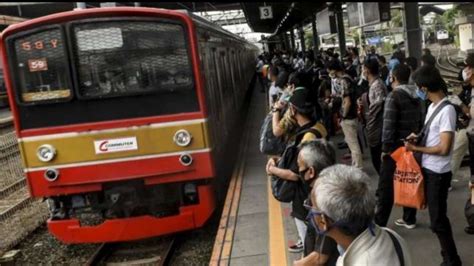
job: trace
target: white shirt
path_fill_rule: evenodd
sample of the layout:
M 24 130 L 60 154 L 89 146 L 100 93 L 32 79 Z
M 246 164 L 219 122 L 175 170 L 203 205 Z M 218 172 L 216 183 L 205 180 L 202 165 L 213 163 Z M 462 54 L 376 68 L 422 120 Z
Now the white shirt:
M 374 230 L 375 236 L 367 229 L 353 241 L 347 249 L 337 260 L 337 266 L 360 266 L 364 265 L 371 266 L 400 266 L 400 261 L 396 252 L 393 241 L 387 231 L 390 231 L 396 238 L 400 244 L 403 254 L 405 266 L 412 266 L 412 260 L 411 255 L 405 242 L 399 235 L 392 230 L 375 226 Z
M 432 147 L 436 146 L 440 144 L 440 133 L 445 132 L 453 132 L 453 135 L 456 130 L 456 125 L 457 115 L 455 110 L 453 106 L 449 105 L 444 107 L 437 115 L 433 120 L 430 126 L 429 131 L 426 142 L 426 147 Z M 427 154 L 423 154 L 422 159 L 422 167 L 430 170 L 436 173 L 442 174 L 451 171 L 451 166 L 452 148 L 447 156 L 443 156 Z M 428 111 L 426 116 L 425 123 L 428 121 L 436 108 L 441 102 L 448 100 L 447 96 L 435 106 L 432 102 L 428 108 Z

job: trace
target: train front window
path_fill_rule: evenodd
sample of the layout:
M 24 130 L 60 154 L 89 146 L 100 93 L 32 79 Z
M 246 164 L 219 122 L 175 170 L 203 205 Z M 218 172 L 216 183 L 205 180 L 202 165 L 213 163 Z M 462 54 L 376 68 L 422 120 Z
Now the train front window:
M 59 28 L 55 28 L 18 38 L 14 40 L 15 59 L 13 65 L 16 75 L 16 87 L 21 102 L 25 103 L 29 103 L 49 101 L 63 101 L 72 97 L 72 91 L 69 80 L 68 63 L 61 31 Z
M 78 78 L 78 93 L 80 98 L 100 98 L 142 94 L 176 94 L 186 92 L 197 101 L 194 90 L 191 66 L 185 39 L 185 33 L 182 25 L 162 22 L 136 21 L 108 21 L 75 25 L 73 29 L 75 41 L 74 55 Z

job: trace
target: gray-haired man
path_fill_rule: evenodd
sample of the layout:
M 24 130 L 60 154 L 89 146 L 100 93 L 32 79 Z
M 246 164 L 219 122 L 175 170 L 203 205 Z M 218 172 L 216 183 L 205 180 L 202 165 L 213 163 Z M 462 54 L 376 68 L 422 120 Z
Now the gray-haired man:
M 310 221 L 317 233 L 322 236 L 329 236 L 337 242 L 342 254 L 337 261 L 337 265 L 404 265 L 408 266 L 412 265 L 411 256 L 404 240 L 392 230 L 379 227 L 373 223 L 375 203 L 375 180 L 357 168 L 339 164 L 323 170 L 316 181 L 311 194 L 313 206 L 310 211 Z
M 309 192 L 320 172 L 326 168 L 336 163 L 336 155 L 335 150 L 330 143 L 323 139 L 322 139 L 301 143 L 297 161 L 299 174 L 303 185 L 309 187 Z M 337 245 L 335 241 L 329 238 L 323 243 L 321 238 L 317 238 L 313 229 L 306 226 L 306 233 L 303 237 L 304 241 L 304 258 L 300 260 L 296 261 L 294 265 L 314 265 L 319 263 L 323 263 L 326 265 L 335 265 L 339 254 L 337 250 Z M 308 212 L 307 209 L 303 209 L 306 216 Z M 307 202 L 309 202 L 309 195 L 305 195 L 308 199 Z M 299 226 L 300 221 L 297 221 L 297 226 Z

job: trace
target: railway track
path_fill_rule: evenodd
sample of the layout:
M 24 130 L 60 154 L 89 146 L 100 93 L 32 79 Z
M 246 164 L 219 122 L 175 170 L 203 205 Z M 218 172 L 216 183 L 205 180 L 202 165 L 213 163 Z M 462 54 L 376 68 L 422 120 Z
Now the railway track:
M 20 210 L 25 207 L 34 200 L 30 197 L 26 186 L 23 185 L 22 187 L 16 189 L 12 189 L 9 193 L 5 193 L 2 198 L 0 195 L 0 222 L 4 221 L 13 215 L 16 211 Z M 14 185 L 19 184 L 15 183 Z
M 105 243 L 101 244 L 87 261 L 86 265 L 90 266 L 97 265 L 119 266 L 132 265 L 169 265 L 171 257 L 175 248 L 177 239 L 174 237 L 166 237 L 164 238 L 154 238 L 148 240 L 124 243 Z
M 450 58 L 448 51 L 449 50 L 445 50 L 445 54 L 443 57 L 443 52 L 441 47 L 436 58 L 436 66 L 440 71 L 441 74 L 450 87 L 459 86 L 460 86 L 462 82 L 458 80 L 458 75 L 460 70 L 454 63 Z M 445 58 L 447 65 L 444 62 L 443 58 Z

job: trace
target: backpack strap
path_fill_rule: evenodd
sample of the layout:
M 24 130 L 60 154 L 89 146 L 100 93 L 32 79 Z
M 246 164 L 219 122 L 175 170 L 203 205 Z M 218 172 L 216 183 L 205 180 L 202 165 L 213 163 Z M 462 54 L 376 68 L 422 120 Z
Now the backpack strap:
M 448 105 L 452 105 L 451 104 L 448 100 L 444 100 L 446 101 L 441 102 L 437 108 L 434 111 L 427 122 L 423 127 L 421 131 L 421 133 L 424 133 L 424 138 L 426 138 L 428 134 L 427 134 L 429 130 L 431 124 L 434 119 L 443 108 Z M 424 143 L 423 144 L 424 146 Z
M 322 138 L 322 134 L 316 129 L 312 127 L 309 128 L 304 130 L 298 133 L 295 138 L 295 145 L 299 145 L 301 141 L 306 133 L 312 133 L 318 138 Z
M 404 256 L 402 248 L 399 241 L 391 231 L 384 229 L 384 231 L 386 231 L 390 237 L 394 245 L 395 250 L 400 262 L 400 266 L 405 266 Z

